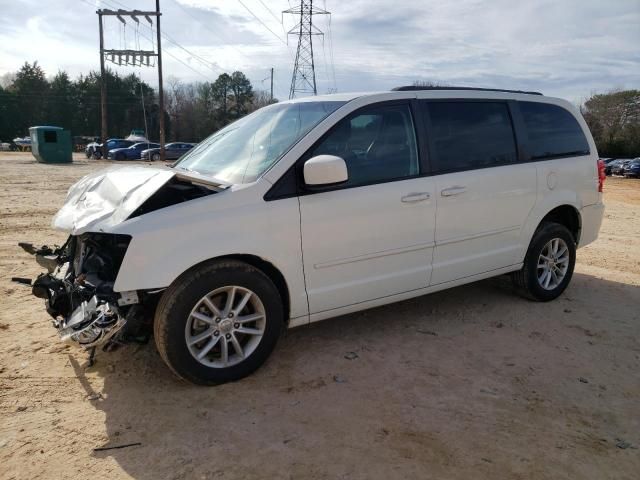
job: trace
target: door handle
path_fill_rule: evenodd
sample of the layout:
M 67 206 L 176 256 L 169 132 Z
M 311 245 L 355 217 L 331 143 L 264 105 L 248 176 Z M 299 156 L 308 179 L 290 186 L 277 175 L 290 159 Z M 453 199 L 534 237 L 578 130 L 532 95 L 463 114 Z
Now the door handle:
M 445 197 L 458 195 L 463 193 L 467 191 L 466 187 L 462 186 L 452 186 L 454 187 L 447 188 L 441 191 L 441 195 Z
M 427 200 L 430 198 L 430 194 L 427 192 L 412 192 L 402 197 L 401 200 L 404 203 L 414 203 L 422 201 Z

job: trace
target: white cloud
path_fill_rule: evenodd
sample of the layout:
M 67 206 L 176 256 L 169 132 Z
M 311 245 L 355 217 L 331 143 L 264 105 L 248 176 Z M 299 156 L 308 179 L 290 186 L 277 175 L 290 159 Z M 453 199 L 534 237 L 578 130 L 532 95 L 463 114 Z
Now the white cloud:
M 355 0 L 347 2 L 329 0 L 326 7 L 333 12 L 331 27 L 337 86 L 340 91 L 386 89 L 420 79 L 476 86 L 534 89 L 576 101 L 594 91 L 617 87 L 640 88 L 640 2 L 636 0 L 601 1 L 597 0 L 546 0 L 523 2 L 509 0 L 444 2 L 440 0 L 408 1 Z M 289 7 L 288 0 L 163 0 L 162 31 L 197 57 L 164 40 L 165 75 L 190 80 L 214 79 L 222 70 L 243 69 L 258 88 L 269 86 L 262 82 L 271 66 L 275 67 L 276 93 L 282 99 L 287 97 L 296 38 L 289 38 L 290 47 L 284 46 L 285 33 L 297 20 L 286 15 L 284 25 L 280 24 L 281 11 Z M 0 12 L 12 21 L 0 24 L 0 74 L 17 69 L 25 61 L 38 61 L 50 75 L 63 68 L 73 75 L 98 68 L 97 16 L 91 0 L 49 0 L 45 9 L 38 0 L 0 0 Z M 322 93 L 333 85 L 328 36 L 314 38 L 318 85 Z M 122 42 L 117 22 L 107 24 L 107 42 Z M 154 6 L 151 0 L 121 1 L 129 8 L 148 9 Z M 138 69 L 145 79 L 155 84 L 155 71 Z M 103 8 L 122 8 L 115 0 L 101 0 Z M 327 32 L 326 17 L 316 17 L 317 25 Z M 127 28 L 128 41 L 135 39 L 135 30 Z M 259 23 L 242 3 L 267 26 Z

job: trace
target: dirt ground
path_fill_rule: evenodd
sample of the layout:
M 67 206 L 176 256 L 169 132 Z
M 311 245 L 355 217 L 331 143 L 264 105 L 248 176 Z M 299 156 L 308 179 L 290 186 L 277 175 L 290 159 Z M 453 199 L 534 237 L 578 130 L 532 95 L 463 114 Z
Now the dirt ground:
M 89 369 L 85 351 L 59 343 L 40 299 L 32 298 L 29 288 L 10 282 L 10 276 L 34 277 L 41 270 L 16 242 L 61 243 L 65 236 L 50 229 L 50 222 L 72 182 L 108 162 L 87 161 L 78 156 L 72 166 L 37 165 L 30 154 L 1 153 L 0 166 L 0 479 L 35 479 L 138 478 L 143 479 L 278 478 L 589 479 L 639 479 L 640 468 L 640 180 L 608 179 L 605 186 L 606 216 L 598 242 L 580 250 L 573 282 L 561 299 L 545 304 L 530 302 L 514 295 L 505 279 L 494 279 L 292 330 L 284 336 L 267 364 L 248 379 L 214 388 L 197 387 L 177 380 L 163 364 L 153 345 L 131 346 L 97 357 L 97 363 Z M 94 448 L 140 442 L 138 446 L 94 452 Z

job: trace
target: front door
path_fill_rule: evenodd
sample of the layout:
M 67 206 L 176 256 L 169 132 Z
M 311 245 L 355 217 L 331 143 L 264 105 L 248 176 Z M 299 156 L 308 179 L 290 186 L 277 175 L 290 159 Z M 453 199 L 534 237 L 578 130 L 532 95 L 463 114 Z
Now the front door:
M 313 147 L 307 158 L 322 154 L 342 156 L 347 165 L 349 180 L 345 185 L 326 191 L 309 191 L 300 196 L 301 230 L 305 277 L 310 310 L 313 314 L 429 286 L 435 231 L 435 183 L 431 177 L 419 177 L 420 167 L 412 112 L 409 103 L 368 106 L 355 112 L 340 122 Z

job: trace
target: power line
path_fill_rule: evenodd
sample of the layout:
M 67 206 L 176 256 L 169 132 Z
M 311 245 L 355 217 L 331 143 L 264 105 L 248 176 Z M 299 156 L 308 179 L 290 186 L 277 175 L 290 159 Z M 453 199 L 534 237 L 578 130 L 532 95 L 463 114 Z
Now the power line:
M 174 45 L 187 53 L 187 54 L 196 59 L 199 60 L 202 65 L 210 69 L 216 73 L 220 72 L 224 73 L 226 71 L 196 54 L 180 44 L 166 33 L 161 33 L 162 37 L 166 39 L 170 43 Z M 146 27 L 149 28 L 152 34 L 157 32 L 152 28 L 154 27 L 145 24 Z M 116 0 L 108 0 L 111 2 L 124 6 L 122 3 Z M 153 42 L 153 37 L 149 38 L 144 35 L 143 36 Z
M 331 68 L 333 80 L 333 92 L 337 91 L 337 86 L 335 72 L 335 66 L 333 50 L 332 33 L 331 25 L 332 17 L 330 14 L 327 18 L 328 41 L 329 45 L 330 53 Z M 326 11 L 326 0 L 323 0 L 325 9 Z M 324 42 L 323 47 L 324 49 Z
M 209 68 L 216 73 L 220 72 L 225 73 L 224 69 L 196 54 L 181 45 L 166 34 L 163 34 L 163 37 L 176 46 L 190 55 L 197 60 L 199 60 L 201 64 Z
M 163 32 L 162 37 L 164 38 L 169 42 L 180 48 L 194 58 L 200 59 L 201 62 L 216 73 L 211 64 L 197 55 L 187 49 L 172 39 L 168 38 Z M 164 53 L 165 53 L 195 73 L 201 76 L 207 80 L 210 80 L 210 77 L 195 69 L 190 65 L 174 55 L 170 51 L 163 49 Z M 106 1 L 108 0 L 103 0 L 101 1 L 109 7 L 109 3 L 113 2 L 122 6 L 126 6 L 115 0 Z M 80 0 L 97 9 L 97 4 L 92 3 L 87 0 Z M 150 37 L 140 32 L 140 35 L 153 43 L 153 37 Z M 152 27 L 145 25 L 150 30 L 152 34 L 157 32 Z M 219 70 L 225 72 L 221 68 Z
M 242 0 L 238 0 L 238 1 L 245 9 L 248 12 L 260 23 L 272 34 L 282 43 L 288 46 L 286 41 L 284 40 L 270 28 L 251 10 L 246 6 Z
M 281 24 L 283 23 L 282 19 L 278 19 L 278 18 L 272 11 L 263 1 L 264 0 L 258 0 L 263 6 L 277 22 Z
M 218 34 L 215 30 L 211 29 L 208 25 L 193 15 L 182 5 L 176 0 L 172 1 L 178 6 L 190 17 L 197 22 L 203 27 L 210 32 L 217 38 L 222 41 L 248 60 L 251 60 L 243 52 L 234 46 L 230 44 L 228 40 L 218 35 Z

